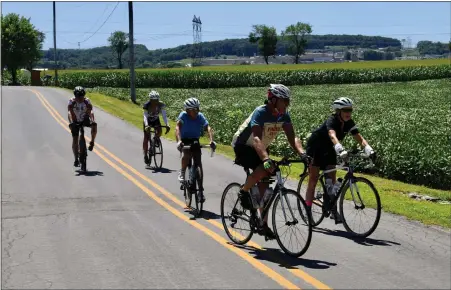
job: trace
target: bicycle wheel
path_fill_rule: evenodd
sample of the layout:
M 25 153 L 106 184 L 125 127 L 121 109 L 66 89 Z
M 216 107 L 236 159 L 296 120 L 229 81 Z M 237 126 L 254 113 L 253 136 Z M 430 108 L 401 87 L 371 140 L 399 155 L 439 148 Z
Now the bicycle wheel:
M 153 144 L 153 154 L 155 167 L 160 169 L 162 168 L 163 158 L 163 147 L 160 139 L 159 138 L 155 138 Z M 157 161 L 159 158 L 159 162 Z
M 350 183 L 348 180 L 340 193 L 340 211 L 344 226 L 347 231 L 350 232 L 359 237 L 367 237 L 373 233 L 378 225 L 381 214 L 381 203 L 379 195 L 374 185 L 368 179 L 361 177 L 354 177 L 351 190 L 349 190 L 350 194 L 346 199 L 351 201 L 346 203 L 344 203 L 345 196 L 348 191 Z M 357 212 L 355 216 L 359 215 L 360 217 L 365 216 L 365 217 L 374 216 L 374 220 L 372 224 L 368 224 L 368 230 L 361 233 L 350 228 L 351 224 L 354 226 L 356 223 L 351 223 L 350 220 L 350 216 L 344 214 L 344 210 L 348 211 L 354 208 Z M 363 213 L 364 209 L 368 209 L 368 212 Z
M 250 215 L 246 215 L 246 210 L 242 207 L 240 202 L 238 196 L 241 186 L 239 183 L 230 183 L 225 189 L 222 196 L 221 201 L 221 218 L 224 229 L 229 238 L 235 243 L 241 245 L 245 244 L 252 238 L 253 234 L 250 221 Z M 226 225 L 229 220 L 230 222 L 230 226 Z M 228 198 L 226 203 L 226 197 Z M 238 223 L 238 226 L 235 225 Z M 229 206 L 226 208 L 224 207 Z
M 319 179 L 316 185 L 314 192 L 314 199 L 313 197 L 311 212 L 312 210 L 312 227 L 316 227 L 321 223 L 324 218 L 323 205 L 323 197 L 326 191 L 323 181 Z M 305 201 L 306 197 L 306 192 L 308 184 L 309 178 L 308 180 L 308 175 L 304 175 L 300 180 L 298 184 L 297 192 Z
M 295 257 L 302 256 L 307 250 L 311 242 L 312 234 L 312 230 L 311 217 L 307 213 L 306 205 L 304 200 L 296 191 L 289 189 L 282 189 L 283 191 L 276 198 L 274 202 L 272 214 L 272 223 L 277 242 L 284 252 L 289 255 Z M 296 236 L 294 240 L 291 236 L 287 239 L 284 239 L 281 234 L 285 235 L 288 232 L 297 233 L 302 235 L 302 240 Z M 280 222 L 276 222 L 276 211 L 278 216 L 282 218 Z M 300 246 L 296 249 L 288 249 L 291 245 L 296 246 Z M 289 228 L 281 230 L 281 226 L 287 226 Z M 307 217 L 307 222 L 305 222 L 305 217 Z M 277 209 L 280 204 L 280 210 Z M 293 227 L 297 227 L 294 230 Z
M 203 202 L 201 202 L 201 198 L 203 194 L 203 187 L 202 183 L 203 179 L 203 173 L 201 168 L 197 166 L 195 173 L 194 184 L 193 184 L 195 195 L 196 209 L 194 215 L 196 218 L 200 216 L 201 216 L 203 208 Z
M 79 142 L 79 152 L 80 152 L 79 156 L 79 160 L 81 165 L 81 168 L 80 168 L 82 172 L 86 172 L 87 170 L 87 156 L 86 143 L 85 139 L 83 135 L 81 135 Z

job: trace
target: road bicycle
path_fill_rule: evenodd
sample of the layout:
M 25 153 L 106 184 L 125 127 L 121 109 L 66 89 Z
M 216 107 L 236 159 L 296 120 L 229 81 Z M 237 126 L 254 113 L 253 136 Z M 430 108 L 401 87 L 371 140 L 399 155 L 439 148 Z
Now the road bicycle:
M 367 156 L 361 151 L 354 149 L 344 158 L 339 158 L 341 162 L 334 168 L 322 171 L 315 189 L 312 207 L 312 219 L 313 227 L 317 226 L 323 221 L 324 217 L 328 217 L 332 214 L 331 218 L 334 218 L 336 225 L 341 220 L 346 230 L 358 237 L 367 237 L 374 232 L 379 222 L 381 214 L 381 201 L 377 190 L 372 182 L 364 177 L 359 177 L 354 175 L 354 169 L 364 160 L 363 165 L 367 168 L 373 167 L 374 163 L 375 155 Z M 356 224 L 348 221 L 349 216 L 343 213 L 354 208 L 360 216 L 364 209 L 369 208 L 371 213 L 375 213 L 374 221 L 365 232 L 359 232 L 350 228 Z M 335 194 L 330 192 L 332 189 L 326 187 L 326 174 L 340 169 L 347 171 L 344 179 L 338 178 L 337 181 L 342 183 Z M 298 184 L 297 192 L 305 198 L 306 191 L 308 184 L 308 170 L 300 174 L 300 180 Z M 345 193 L 350 189 L 350 197 L 345 198 Z M 338 216 L 337 206 L 337 201 L 340 212 Z M 345 199 L 352 201 L 349 203 L 345 203 Z M 366 203 L 362 200 L 365 195 Z
M 159 138 L 155 136 L 156 132 L 156 128 L 166 128 L 166 130 L 165 134 L 169 133 L 170 127 L 168 126 L 163 126 L 159 125 L 157 126 L 151 127 L 147 130 L 148 136 L 149 148 L 147 152 L 149 162 L 146 167 L 150 167 L 152 162 L 152 158 L 153 158 L 155 166 L 155 168 L 161 169 L 162 168 L 163 160 L 163 146 L 161 141 L 160 138 Z M 159 165 L 157 165 L 157 156 L 160 156 Z M 152 139 L 152 135 L 153 133 L 154 137 Z
M 87 171 L 87 155 L 88 157 L 87 151 L 86 142 L 84 134 L 84 127 L 83 122 L 78 122 L 74 124 L 80 128 L 79 133 L 79 156 L 80 168 L 80 172 L 86 173 Z
M 262 183 L 268 183 L 268 186 L 276 181 L 272 194 L 259 200 L 254 200 L 251 196 L 249 203 L 253 205 L 250 210 L 243 207 L 238 196 L 241 186 L 239 183 L 234 182 L 229 184 L 224 190 L 221 201 L 221 217 L 224 229 L 228 236 L 234 243 L 242 245 L 247 243 L 252 237 L 254 233 L 261 235 L 265 235 L 265 240 L 270 240 L 265 234 L 263 226 L 263 222 L 269 213 L 271 206 L 274 204 L 272 212 L 272 225 L 274 234 L 279 245 L 284 252 L 291 256 L 298 257 L 304 254 L 307 250 L 310 244 L 312 236 L 312 231 L 311 218 L 307 211 L 306 205 L 304 199 L 296 191 L 286 188 L 284 184 L 290 172 L 289 167 L 291 163 L 306 163 L 299 160 L 289 160 L 285 158 L 275 163 L 275 170 L 271 176 L 263 179 L 255 185 L 253 190 L 258 190 L 258 185 Z M 302 234 L 301 238 L 295 238 L 283 239 L 282 236 L 289 232 L 296 234 Z M 228 203 L 232 209 L 225 210 L 227 195 L 234 197 Z M 287 172 L 286 177 L 282 179 L 281 166 L 287 167 Z M 242 226 L 248 228 L 244 234 L 238 233 Z M 244 169 L 248 178 L 250 174 L 249 167 Z M 298 246 L 297 250 L 287 249 L 291 246 Z M 275 217 L 282 217 L 281 221 L 277 222 Z M 288 228 L 283 230 L 277 225 L 285 226 Z M 260 216 L 258 208 L 262 208 L 262 212 Z M 276 176 L 275 180 L 270 177 Z M 290 196 L 294 200 L 289 200 Z M 230 225 L 226 224 L 230 221 Z M 305 232 L 304 236 L 301 232 Z M 243 222 L 236 226 L 241 221 Z
M 203 171 L 201 167 L 195 162 L 194 154 L 192 154 L 187 167 L 189 174 L 188 179 L 181 182 L 180 189 L 184 191 L 184 195 L 186 207 L 193 209 L 194 213 L 193 214 L 195 218 L 200 217 L 202 213 L 203 209 L 204 198 L 203 177 Z M 195 150 L 201 150 L 201 148 L 211 148 L 211 157 L 213 157 L 215 150 L 208 145 L 202 145 L 196 141 L 191 144 L 192 145 L 183 146 L 182 149 L 188 149 L 192 152 Z M 196 209 L 191 208 L 192 198 L 193 194 L 195 198 Z M 182 151 L 180 151 L 180 157 L 182 157 Z

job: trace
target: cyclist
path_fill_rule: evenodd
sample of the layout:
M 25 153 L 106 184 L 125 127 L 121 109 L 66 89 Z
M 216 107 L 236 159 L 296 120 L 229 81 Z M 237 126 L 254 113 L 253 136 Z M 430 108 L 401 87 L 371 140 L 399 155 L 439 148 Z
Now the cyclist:
M 306 194 L 306 205 L 310 211 L 314 194 L 314 190 L 318 181 L 320 170 L 331 169 L 337 165 L 337 155 L 342 158 L 347 156 L 347 152 L 344 148 L 341 143 L 344 139 L 347 133 L 351 133 L 356 141 L 364 148 L 364 151 L 367 156 L 374 154 L 374 151 L 368 143 L 359 132 L 358 128 L 352 118 L 353 104 L 352 100 L 346 97 L 340 97 L 334 101 L 332 107 L 335 111 L 320 127 L 313 131 L 307 142 L 306 148 L 308 155 L 312 157 L 314 161 L 310 164 L 309 173 L 309 181 Z M 341 223 L 341 217 L 338 213 L 335 206 L 333 210 L 336 224 Z M 336 181 L 336 170 L 327 174 L 331 178 L 334 185 Z
M 299 139 L 295 135 L 295 131 L 291 121 L 291 117 L 287 109 L 290 103 L 290 90 L 285 86 L 281 84 L 269 84 L 267 99 L 264 105 L 258 106 L 241 125 L 234 135 L 232 143 L 235 154 L 235 163 L 245 168 L 254 170 L 240 190 L 239 196 L 241 204 L 245 209 L 251 209 L 252 206 L 249 191 L 254 185 L 262 179 L 271 175 L 275 169 L 273 161 L 269 157 L 269 152 L 268 148 L 270 144 L 277 136 L 280 131 L 284 131 L 290 144 L 294 151 L 300 155 L 302 160 L 308 161 L 308 157 L 305 152 Z M 274 234 L 268 226 L 267 215 L 264 219 L 264 229 L 267 237 L 274 238 Z M 263 183 L 259 185 L 260 198 L 262 198 L 268 186 L 268 183 Z
M 156 128 L 156 126 L 161 126 L 160 117 L 159 119 L 160 112 L 163 117 L 166 126 L 169 126 L 166 130 L 166 135 L 170 129 L 168 122 L 165 108 L 165 104 L 160 101 L 160 96 L 158 92 L 153 90 L 148 94 L 149 99 L 143 106 L 143 131 L 144 135 L 143 140 L 143 149 L 144 161 L 146 165 L 150 163 L 148 156 L 147 151 L 148 153 L 149 133 L 151 126 L 155 129 L 155 138 L 160 138 L 162 132 L 161 127 Z
M 204 130 L 208 132 L 210 141 L 210 146 L 214 151 L 216 148 L 216 144 L 213 140 L 213 132 L 205 116 L 200 111 L 200 101 L 196 98 L 192 97 L 184 101 L 184 107 L 185 111 L 182 111 L 178 117 L 177 124 L 175 131 L 175 135 L 177 143 L 177 150 L 182 151 L 182 146 L 190 145 L 197 141 L 198 144 L 201 135 Z M 182 183 L 185 179 L 185 172 L 193 153 L 195 161 L 202 169 L 201 154 L 200 146 L 199 148 L 193 148 L 193 151 L 187 150 L 183 150 L 183 156 L 181 162 L 181 169 L 179 172 L 178 180 Z M 205 197 L 201 197 L 201 202 L 205 201 Z
M 68 107 L 68 114 L 69 126 L 73 139 L 72 146 L 74 157 L 75 157 L 74 166 L 78 167 L 80 165 L 78 157 L 79 150 L 78 146 L 78 142 L 80 126 L 89 127 L 91 128 L 91 141 L 89 145 L 88 150 L 92 151 L 93 150 L 95 138 L 97 134 L 97 124 L 95 121 L 93 110 L 93 107 L 89 98 L 85 97 L 86 93 L 84 88 L 80 86 L 76 86 L 73 92 L 74 96 L 69 100 Z

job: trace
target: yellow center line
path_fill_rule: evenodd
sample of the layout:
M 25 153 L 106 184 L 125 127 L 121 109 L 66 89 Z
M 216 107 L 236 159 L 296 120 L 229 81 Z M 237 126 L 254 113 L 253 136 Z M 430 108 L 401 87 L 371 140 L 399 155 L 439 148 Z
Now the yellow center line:
M 173 207 L 150 190 L 132 176 L 115 164 L 98 150 L 94 149 L 93 151 L 108 164 L 142 190 L 150 197 L 177 217 L 203 232 L 223 246 L 239 256 L 283 287 L 287 289 L 300 289 L 299 287 L 292 283 L 281 275 L 254 258 L 246 252 L 232 245 L 225 239 L 218 234 L 197 222 L 192 220 L 188 217 Z M 34 92 L 43 105 L 54 119 L 67 131 L 70 132 L 69 128 L 67 128 L 67 123 L 47 101 L 41 93 L 30 89 L 28 90 Z

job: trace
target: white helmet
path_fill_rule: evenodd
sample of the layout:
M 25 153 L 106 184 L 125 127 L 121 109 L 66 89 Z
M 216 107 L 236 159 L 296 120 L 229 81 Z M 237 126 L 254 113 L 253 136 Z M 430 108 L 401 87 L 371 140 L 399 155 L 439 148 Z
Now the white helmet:
M 199 108 L 200 107 L 200 103 L 198 99 L 193 97 L 186 100 L 185 100 L 184 104 L 184 108 L 187 109 Z
M 341 97 L 337 99 L 333 102 L 333 108 L 334 110 L 341 109 L 347 107 L 353 107 L 353 103 L 352 100 L 346 97 Z
M 148 96 L 150 100 L 159 100 L 160 96 L 158 92 L 154 90 L 152 90 L 149 94 Z
M 273 96 L 277 98 L 288 99 L 290 99 L 290 91 L 285 85 L 281 84 L 270 84 L 270 86 L 268 90 L 272 95 Z

